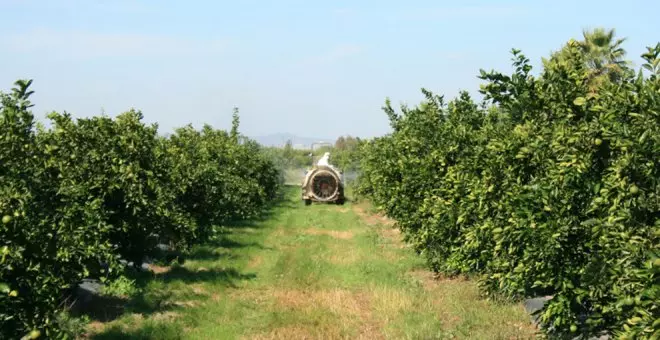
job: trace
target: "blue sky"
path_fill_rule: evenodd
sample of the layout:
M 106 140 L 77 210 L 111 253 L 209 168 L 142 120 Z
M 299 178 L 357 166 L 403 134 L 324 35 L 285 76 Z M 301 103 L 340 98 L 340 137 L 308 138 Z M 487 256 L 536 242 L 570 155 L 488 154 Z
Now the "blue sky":
M 510 72 L 510 48 L 519 48 L 538 66 L 542 57 L 557 49 L 571 37 L 579 38 L 583 28 L 600 26 L 616 28 L 618 35 L 628 37 L 626 47 L 632 60 L 638 62 L 644 47 L 658 42 L 660 30 L 660 1 L 561 1 L 343 1 L 244 0 L 240 1 L 16 0 L 0 0 L 0 89 L 7 90 L 19 78 L 34 78 L 34 112 L 41 120 L 48 111 L 67 111 L 76 116 L 98 115 L 103 111 L 112 116 L 133 107 L 142 110 L 146 122 L 158 122 L 163 133 L 190 122 L 197 127 L 206 122 L 220 129 L 230 127 L 232 107 L 240 107 L 242 133 L 253 136 L 284 132 L 305 136 L 334 137 L 347 134 L 368 137 L 386 134 L 390 127 L 381 108 L 387 96 L 396 104 L 403 102 L 413 105 L 421 100 L 421 86 L 452 98 L 460 89 L 476 93 L 480 82 L 476 77 L 480 68 Z

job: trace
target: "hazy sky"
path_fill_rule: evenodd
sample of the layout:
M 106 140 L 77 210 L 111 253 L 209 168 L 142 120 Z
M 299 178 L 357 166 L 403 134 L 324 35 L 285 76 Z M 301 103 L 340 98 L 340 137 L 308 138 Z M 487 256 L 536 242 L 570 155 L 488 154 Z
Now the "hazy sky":
M 241 112 L 241 132 L 253 136 L 284 132 L 305 136 L 333 137 L 346 134 L 368 137 L 388 133 L 389 126 L 381 107 L 388 96 L 396 103 L 417 104 L 421 98 L 421 86 L 453 98 L 461 88 L 476 93 L 480 81 L 476 77 L 480 68 L 510 72 L 510 49 L 514 47 L 522 50 L 538 66 L 542 57 L 557 49 L 571 37 L 579 38 L 583 28 L 599 26 L 616 28 L 619 35 L 629 37 L 625 46 L 635 62 L 646 46 L 660 41 L 660 1 L 444 1 L 398 0 L 363 1 L 261 0 L 209 1 L 47 0 L 0 0 L 0 89 L 7 91 L 18 78 L 34 78 L 34 112 L 40 119 L 49 111 L 67 111 L 76 116 L 96 115 L 104 111 L 113 116 L 132 107 L 142 110 L 147 122 L 158 122 L 163 132 L 188 123 L 198 127 L 205 122 L 219 128 L 230 127 L 232 107 L 238 106 Z

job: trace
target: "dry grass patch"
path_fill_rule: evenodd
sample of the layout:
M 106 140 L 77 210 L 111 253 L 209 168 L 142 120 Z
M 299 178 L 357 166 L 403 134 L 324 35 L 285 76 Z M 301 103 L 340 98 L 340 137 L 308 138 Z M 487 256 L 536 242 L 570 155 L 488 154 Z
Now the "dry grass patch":
M 401 241 L 401 233 L 400 229 L 396 228 L 381 228 L 379 231 L 380 234 L 389 239 L 395 240 L 397 241 Z
M 245 339 L 260 340 L 277 340 L 281 339 L 285 340 L 298 339 L 342 339 L 341 335 L 332 329 L 329 333 L 325 328 L 306 327 L 298 325 L 289 325 L 291 326 L 279 327 L 274 329 L 266 333 L 258 334 L 254 334 L 243 338 Z
M 402 261 L 403 255 L 396 249 L 401 247 L 398 247 L 393 246 L 393 244 L 380 244 L 376 246 L 375 251 L 371 252 L 369 258 L 372 259 L 376 258 L 379 259 L 384 259 L 391 262 Z
M 158 312 L 150 316 L 146 317 L 142 314 L 136 313 L 132 314 L 128 317 L 128 321 L 123 323 L 109 322 L 106 323 L 97 321 L 93 321 L 88 324 L 86 328 L 86 334 L 80 338 L 82 339 L 90 339 L 99 334 L 101 334 L 109 327 L 119 327 L 120 330 L 127 333 L 140 328 L 146 320 L 152 320 L 158 322 L 173 322 L 181 315 L 172 311 L 165 311 L 163 312 Z
M 248 270 L 249 269 L 253 269 L 260 266 L 262 264 L 263 260 L 264 259 L 260 256 L 255 256 L 251 258 L 247 265 Z
M 139 328 L 143 323 L 145 319 L 144 315 L 139 313 L 133 313 L 128 316 L 129 321 L 121 324 L 116 324 L 124 331 Z M 112 326 L 115 322 L 111 322 L 103 323 L 105 322 L 94 321 L 87 325 L 86 329 L 90 337 L 103 332 L 108 326 Z
M 390 226 L 383 226 L 376 229 L 376 231 L 381 238 L 388 240 L 393 245 L 386 247 L 392 249 L 401 249 L 411 246 L 404 242 L 401 233 L 400 229 Z
M 156 321 L 166 321 L 170 322 L 177 318 L 180 314 L 170 311 L 165 311 L 167 312 L 162 312 L 154 314 L 151 318 L 152 319 Z
M 280 225 L 276 227 L 275 231 L 273 231 L 271 235 L 274 237 L 278 237 L 283 236 L 287 234 L 287 228 L 285 228 L 285 226 Z
M 391 219 L 386 216 L 382 214 L 374 214 L 369 212 L 361 205 L 354 205 L 353 208 L 354 212 L 368 225 L 376 225 L 381 224 L 386 226 L 390 226 L 390 227 L 395 225 L 395 220 Z
M 515 322 L 509 321 L 512 313 L 520 313 L 525 316 L 522 306 L 513 306 L 507 311 L 497 311 L 503 308 L 485 299 L 474 282 L 463 276 L 451 278 L 440 275 L 424 270 L 416 270 L 408 273 L 421 282 L 425 291 L 424 295 L 427 300 L 423 303 L 431 310 L 437 313 L 445 329 L 453 329 L 465 322 L 474 322 L 470 329 L 478 334 L 493 332 L 494 338 L 507 337 L 511 334 L 516 334 L 516 339 L 533 339 L 537 330 L 533 323 Z M 505 324 L 510 327 L 501 327 Z
M 319 310 L 325 310 L 330 312 L 338 318 L 338 322 L 329 322 L 317 327 L 323 327 L 324 332 L 319 332 L 317 328 L 311 328 L 299 325 L 290 325 L 274 329 L 268 333 L 251 336 L 250 339 L 280 339 L 284 337 L 305 339 L 346 338 L 340 335 L 344 329 L 356 329 L 357 333 L 350 338 L 371 339 L 379 339 L 383 338 L 381 330 L 384 325 L 376 320 L 381 318 L 375 318 L 373 312 L 373 304 L 374 296 L 369 292 L 355 292 L 344 289 L 310 290 L 290 289 L 268 289 L 266 290 L 249 292 L 237 292 L 234 296 L 260 304 L 269 304 L 274 301 L 272 308 L 278 311 L 288 310 L 305 315 L 310 315 Z
M 174 306 L 183 308 L 190 307 L 195 307 L 199 305 L 199 303 L 195 301 L 171 301 L 173 302 L 168 302 L 163 305 L 168 306 Z
M 137 324 L 141 323 L 145 319 L 143 314 L 139 313 L 134 313 L 130 315 L 131 318 L 134 323 Z
M 87 333 L 81 338 L 86 339 L 96 334 L 103 332 L 106 326 L 106 324 L 102 322 L 98 321 L 92 321 L 86 325 L 85 333 Z
M 249 301 L 250 302 L 261 305 L 264 305 L 268 303 L 268 301 L 272 299 L 271 290 L 261 289 L 250 290 L 236 289 L 231 289 L 227 291 L 228 297 L 233 300 Z M 220 297 L 218 295 L 218 300 Z
M 414 300 L 410 293 L 397 288 L 382 286 L 384 287 L 371 287 L 370 292 L 371 298 L 374 303 L 374 312 L 381 317 L 388 319 L 391 318 L 396 317 L 398 313 L 414 308 Z
M 363 317 L 367 317 L 371 314 L 369 299 L 364 293 L 355 293 L 348 290 L 340 289 L 332 289 L 330 290 L 313 291 L 295 290 L 282 290 L 274 291 L 273 293 L 278 305 L 283 307 L 297 309 L 316 308 L 321 307 L 331 311 L 338 315 L 346 315 Z
M 191 286 L 193 293 L 197 295 L 208 295 L 208 293 L 204 287 L 200 284 L 195 284 Z
M 368 296 L 364 293 L 358 293 L 343 289 L 315 290 L 287 289 L 282 288 L 280 289 L 268 288 L 268 289 L 249 291 L 234 290 L 230 293 L 232 297 L 257 303 L 263 304 L 270 300 L 273 300 L 278 309 L 305 310 L 323 308 L 339 315 L 363 316 L 370 312 L 370 305 Z
M 507 321 L 506 324 L 507 325 L 518 330 L 520 335 L 515 339 L 532 339 L 537 338 L 536 336 L 539 330 L 534 324 L 530 323 L 517 322 L 513 322 Z
M 315 235 L 327 235 L 337 239 L 350 239 L 354 236 L 353 232 L 349 231 L 326 230 L 315 228 L 310 228 L 306 230 L 305 231 L 306 234 Z
M 364 209 L 364 208 L 358 206 L 354 206 L 354 210 L 355 212 L 366 224 L 371 226 L 381 224 L 381 220 L 375 215 L 367 213 Z
M 152 264 L 149 264 L 148 267 L 149 270 L 156 274 L 161 274 L 169 272 L 171 269 L 171 267 L 169 266 L 160 266 Z
M 467 277 L 459 276 L 450 278 L 427 270 L 418 269 L 418 270 L 409 271 L 409 275 L 420 281 L 427 290 L 433 290 L 439 287 L 439 288 L 455 285 L 467 285 L 469 281 Z
M 328 260 L 329 263 L 337 265 L 351 265 L 357 263 L 360 258 L 360 257 L 355 251 L 351 251 L 344 254 L 333 254 Z
M 337 242 L 329 245 L 331 255 L 327 259 L 329 263 L 337 265 L 349 265 L 357 263 L 362 257 L 358 249 L 353 247 L 347 249 L 345 244 L 339 243 L 341 242 Z M 325 255 L 321 257 L 325 259 Z
M 353 208 L 354 212 L 360 217 L 363 222 L 370 226 L 377 226 L 376 231 L 380 236 L 393 242 L 395 247 L 401 249 L 405 248 L 410 246 L 403 242 L 403 238 L 401 234 L 401 230 L 396 226 L 396 221 L 382 214 L 375 214 L 368 211 L 366 207 L 371 207 L 367 202 L 360 205 L 354 205 Z

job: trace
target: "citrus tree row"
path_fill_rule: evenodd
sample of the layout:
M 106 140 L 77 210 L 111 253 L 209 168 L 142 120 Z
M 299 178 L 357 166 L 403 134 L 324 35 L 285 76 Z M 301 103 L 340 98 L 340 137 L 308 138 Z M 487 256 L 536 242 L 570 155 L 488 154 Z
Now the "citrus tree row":
M 259 145 L 238 135 L 238 116 L 235 112 L 232 131 L 222 131 L 206 126 L 200 131 L 187 126 L 166 137 L 159 136 L 156 126 L 143 123 L 141 113 L 132 110 L 113 118 L 102 116 L 74 120 L 69 114 L 49 114 L 52 127 L 45 129 L 36 125 L 30 109 L 30 81 L 18 81 L 10 93 L 1 93 L 0 118 L 0 216 L 0 338 L 18 338 L 30 332 L 52 338 L 59 334 L 56 319 L 65 291 L 85 278 L 110 278 L 118 273 L 124 260 L 137 266 L 162 243 L 184 250 L 211 235 L 213 226 L 230 220 L 248 218 L 259 213 L 278 190 L 278 174 L 271 161 L 262 156 Z
M 426 100 L 416 107 L 395 112 L 387 101 L 385 109 L 394 132 L 369 142 L 362 149 L 360 192 L 368 196 L 389 215 L 397 220 L 405 236 L 426 259 L 431 268 L 441 273 L 476 275 L 485 293 L 515 298 L 552 295 L 540 315 L 541 328 L 547 333 L 561 338 L 606 332 L 625 338 L 660 338 L 660 60 L 660 43 L 643 54 L 642 70 L 636 71 L 612 56 L 618 45 L 599 54 L 585 33 L 585 41 L 572 40 L 546 60 L 539 76 L 532 76 L 529 61 L 518 50 L 513 51 L 514 74 L 481 71 L 483 104 L 476 104 L 466 92 L 450 102 L 425 90 Z

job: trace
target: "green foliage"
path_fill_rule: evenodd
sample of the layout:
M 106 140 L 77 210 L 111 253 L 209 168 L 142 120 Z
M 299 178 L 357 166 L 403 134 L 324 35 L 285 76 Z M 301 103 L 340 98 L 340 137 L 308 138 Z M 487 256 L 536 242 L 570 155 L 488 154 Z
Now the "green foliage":
M 162 143 L 157 137 L 157 126 L 147 126 L 141 122 L 142 113 L 130 110 L 112 119 L 108 117 L 96 117 L 74 120 L 67 114 L 52 113 L 48 116 L 53 122 L 52 130 L 43 132 L 39 136 L 50 158 L 47 168 L 54 173 L 62 184 L 58 194 L 67 206 L 95 207 L 92 214 L 110 227 L 106 236 L 111 244 L 117 247 L 117 251 L 123 258 L 139 267 L 145 255 L 151 255 L 159 242 L 182 245 L 190 241 L 195 230 L 179 209 L 174 204 L 175 196 L 169 185 L 177 185 L 170 178 L 170 165 Z
M 364 141 L 357 137 L 347 136 L 341 136 L 336 140 L 335 144 L 330 146 L 326 145 L 320 147 L 316 146 L 313 152 L 313 157 L 310 157 L 311 150 L 307 149 L 293 149 L 291 140 L 286 142 L 283 148 L 273 147 L 265 148 L 271 160 L 281 169 L 293 169 L 310 168 L 313 162 L 317 160 L 326 152 L 330 152 L 330 162 L 334 165 L 346 172 L 358 170 L 359 164 L 359 150 Z
M 279 147 L 265 147 L 264 149 L 270 160 L 280 169 L 303 168 L 311 167 L 312 159 L 309 155 L 311 151 L 303 149 L 293 149 L 290 141 L 288 141 L 283 148 Z
M 126 277 L 122 275 L 115 279 L 108 281 L 102 288 L 101 293 L 104 295 L 116 297 L 131 297 L 139 292 L 139 288 L 136 287 L 135 280 L 131 280 Z
M 141 112 L 131 110 L 113 118 L 102 116 L 74 120 L 69 114 L 51 113 L 52 129 L 36 128 L 29 101 L 31 81 L 19 81 L 9 94 L 1 94 L 0 119 L 0 256 L 0 336 L 18 339 L 33 330 L 48 338 L 56 338 L 68 334 L 60 319 L 64 295 L 84 278 L 110 279 L 109 292 L 124 294 L 131 290 L 127 282 L 113 280 L 121 272 L 120 258 L 139 266 L 145 257 L 154 257 L 161 242 L 184 252 L 192 243 L 204 241 L 212 224 L 255 216 L 274 198 L 279 188 L 277 169 L 256 143 L 241 137 L 238 131 L 239 117 L 235 110 L 230 132 L 214 130 L 209 125 L 199 132 L 187 126 L 169 138 L 158 137 L 157 126 L 143 124 Z
M 660 251 L 660 170 L 658 159 L 660 152 L 660 43 L 643 55 L 648 76 L 624 68 L 620 77 L 602 81 L 594 88 L 593 73 L 581 43 L 572 41 L 547 61 L 539 78 L 532 76 L 528 58 L 513 50 L 513 75 L 481 71 L 480 78 L 487 81 L 482 89 L 486 102 L 479 106 L 465 93 L 445 105 L 444 98 L 423 90 L 427 99 L 415 108 L 402 107 L 400 115 L 387 102 L 385 108 L 393 129 L 391 134 L 373 140 L 363 146 L 359 192 L 368 196 L 389 215 L 398 220 L 406 238 L 427 260 L 433 270 L 451 274 L 477 274 L 484 292 L 516 298 L 548 294 L 554 296 L 541 314 L 542 327 L 549 334 L 560 337 L 609 331 L 626 338 L 649 338 L 660 336 L 658 262 Z
M 615 29 L 607 30 L 600 28 L 592 30 L 583 32 L 584 41 L 579 42 L 579 46 L 585 57 L 585 61 L 592 71 L 592 76 L 605 76 L 615 81 L 619 79 L 623 70 L 623 67 L 626 63 L 623 59 L 626 52 L 621 46 L 626 38 L 614 39 L 615 33 Z
M 349 171 L 359 171 L 359 162 L 360 156 L 359 151 L 363 141 L 359 137 L 345 136 L 340 136 L 335 143 L 334 147 L 332 149 L 330 157 L 330 162 L 346 172 Z
M 206 124 L 201 131 L 196 131 L 190 126 L 178 129 L 170 138 L 167 144 L 173 181 L 177 184 L 177 204 L 190 213 L 200 227 L 198 234 L 204 238 L 210 235 L 210 227 L 230 220 L 252 218 L 268 201 L 273 199 L 279 187 L 278 175 L 273 163 L 261 154 L 261 147 L 253 141 L 244 140 L 240 144 L 235 131 L 237 127 L 237 116 L 235 116 L 235 126 L 230 134 L 224 131 L 215 130 Z
M 98 270 L 100 262 L 113 263 L 111 246 L 106 236 L 111 227 L 96 213 L 100 201 L 93 201 L 88 204 L 69 204 L 58 192 L 68 184 L 61 181 L 50 165 L 54 160 L 49 154 L 49 147 L 44 145 L 34 129 L 33 115 L 27 111 L 30 106 L 28 98 L 31 92 L 26 90 L 30 82 L 19 81 L 11 94 L 2 94 L 2 105 L 0 111 L 0 214 L 4 216 L 0 229 L 0 280 L 2 287 L 0 294 L 0 334 L 10 336 L 21 336 L 36 328 L 45 328 L 45 335 L 51 336 L 51 329 L 55 327 L 54 308 L 60 302 L 62 289 L 92 272 Z
M 87 326 L 91 320 L 88 316 L 84 315 L 82 316 L 74 317 L 65 312 L 61 312 L 56 315 L 56 324 L 59 331 L 62 339 L 76 339 L 80 337 L 80 335 L 85 333 Z

